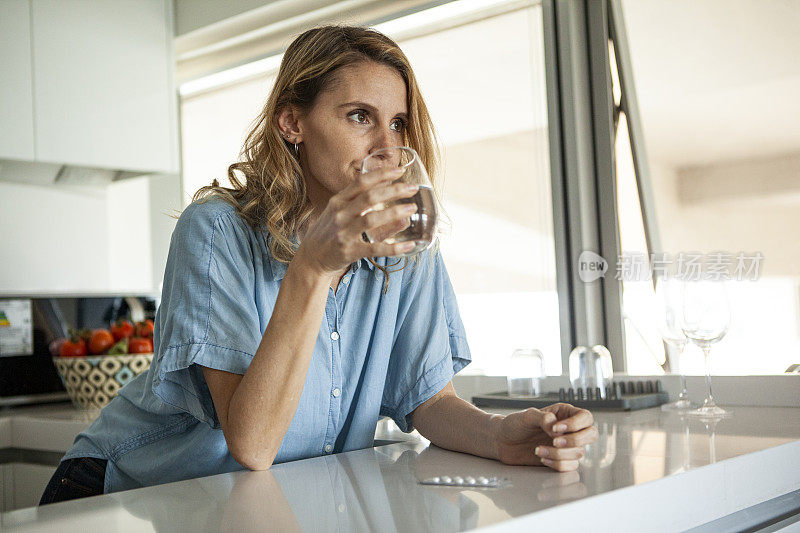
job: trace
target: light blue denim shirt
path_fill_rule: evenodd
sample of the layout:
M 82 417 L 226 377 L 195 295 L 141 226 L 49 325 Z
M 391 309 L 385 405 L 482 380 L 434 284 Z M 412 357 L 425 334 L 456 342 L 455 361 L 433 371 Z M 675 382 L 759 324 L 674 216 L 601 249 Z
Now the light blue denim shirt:
M 253 230 L 229 204 L 217 198 L 188 206 L 181 215 L 172 236 L 160 302 L 155 321 L 155 355 L 150 369 L 124 386 L 88 429 L 79 434 L 62 460 L 84 456 L 108 459 L 104 493 L 245 469 L 230 454 L 200 365 L 244 375 L 268 324 L 287 265 L 274 260 L 267 247 L 267 233 Z M 454 293 L 440 253 L 428 251 L 421 254 L 420 260 L 391 275 L 387 293 L 383 294 L 384 274 L 365 259 L 353 263 L 336 290 L 329 289 L 326 306 L 297 410 L 275 458 L 277 463 L 372 446 L 379 416 L 390 416 L 404 432 L 412 432 L 411 411 L 442 389 L 471 359 Z M 384 267 L 397 259 L 380 258 L 376 261 Z

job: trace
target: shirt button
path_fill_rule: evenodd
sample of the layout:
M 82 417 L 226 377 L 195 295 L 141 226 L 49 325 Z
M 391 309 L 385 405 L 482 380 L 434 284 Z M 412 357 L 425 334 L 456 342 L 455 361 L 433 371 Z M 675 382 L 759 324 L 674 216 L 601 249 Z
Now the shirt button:
M 333 331 L 331 334 L 331 339 L 335 340 L 334 341 L 339 339 L 340 337 L 338 333 L 339 332 Z
M 332 446 L 331 444 L 327 444 L 324 446 L 324 450 L 326 453 L 330 453 L 332 450 Z
M 341 392 L 339 388 L 334 388 L 332 392 L 333 396 L 335 397 L 339 397 Z
M 349 276 L 345 276 L 342 280 L 342 283 L 347 284 L 349 281 Z
M 346 509 L 345 505 L 343 504 L 339 504 L 338 507 L 338 512 L 343 513 Z

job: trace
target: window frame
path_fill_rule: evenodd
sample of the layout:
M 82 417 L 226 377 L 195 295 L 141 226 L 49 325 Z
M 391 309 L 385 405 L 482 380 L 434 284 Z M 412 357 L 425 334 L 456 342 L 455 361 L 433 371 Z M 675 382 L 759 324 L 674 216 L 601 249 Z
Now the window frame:
M 622 312 L 622 284 L 616 277 L 608 274 L 593 281 L 581 281 L 579 259 L 584 251 L 591 251 L 605 258 L 617 258 L 621 252 L 617 216 L 614 141 L 614 104 L 610 73 L 608 48 L 609 32 L 609 5 L 607 1 L 575 0 L 543 0 L 547 86 L 556 256 L 562 342 L 562 367 L 568 370 L 569 354 L 573 346 L 602 344 L 610 349 L 614 371 L 624 373 L 626 366 Z

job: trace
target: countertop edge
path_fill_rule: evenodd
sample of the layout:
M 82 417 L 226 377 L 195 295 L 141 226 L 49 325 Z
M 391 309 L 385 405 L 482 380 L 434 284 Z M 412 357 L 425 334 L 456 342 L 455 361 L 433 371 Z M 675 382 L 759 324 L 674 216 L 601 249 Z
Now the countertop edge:
M 800 489 L 800 463 L 796 459 L 800 454 L 800 440 L 742 455 L 649 482 L 607 492 L 512 519 L 476 530 L 483 532 L 504 531 L 529 531 L 551 527 L 569 530 L 586 523 L 586 517 L 590 517 L 593 530 L 638 531 L 656 527 L 662 530 L 684 530 L 702 525 L 749 507 Z

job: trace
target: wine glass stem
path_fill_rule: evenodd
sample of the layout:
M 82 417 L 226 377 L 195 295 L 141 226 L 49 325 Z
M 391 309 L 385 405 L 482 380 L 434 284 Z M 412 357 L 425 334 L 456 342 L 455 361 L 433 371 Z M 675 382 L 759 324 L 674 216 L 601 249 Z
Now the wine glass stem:
M 683 370 L 682 362 L 681 360 L 683 352 L 685 348 L 684 346 L 679 348 L 677 356 L 678 368 L 680 374 L 681 382 L 682 389 L 679 395 L 679 400 L 683 401 L 689 399 L 687 387 L 686 382 L 686 376 Z
M 715 407 L 715 402 L 713 396 L 711 385 L 710 366 L 710 345 L 704 344 L 702 348 L 704 355 L 705 365 L 706 383 L 708 390 L 707 396 L 704 407 Z

